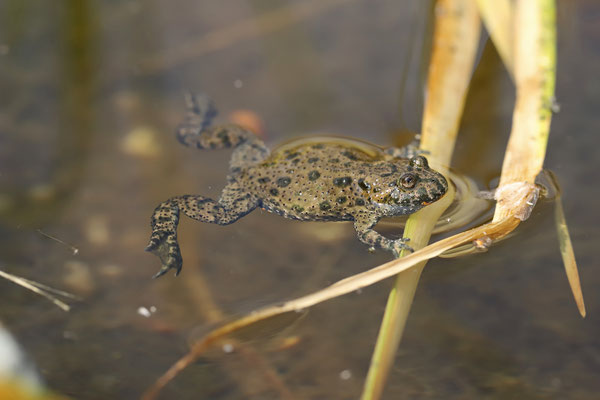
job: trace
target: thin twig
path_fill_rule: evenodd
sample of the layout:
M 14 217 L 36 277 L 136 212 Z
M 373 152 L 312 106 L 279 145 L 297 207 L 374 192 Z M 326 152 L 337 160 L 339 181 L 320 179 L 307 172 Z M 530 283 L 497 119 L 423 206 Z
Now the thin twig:
M 79 249 L 73 245 L 67 243 L 60 239 L 44 232 L 40 229 L 36 229 L 37 232 L 46 237 L 64 245 L 68 247 L 69 247 L 73 254 L 73 255 L 77 255 L 79 253 Z
M 60 295 L 74 299 L 78 299 L 76 296 L 56 289 L 50 288 L 48 286 L 13 275 L 4 271 L 0 270 L 0 277 L 4 278 L 46 298 L 64 311 L 70 311 L 70 306 L 52 295 L 52 294 L 48 292 L 53 292 Z

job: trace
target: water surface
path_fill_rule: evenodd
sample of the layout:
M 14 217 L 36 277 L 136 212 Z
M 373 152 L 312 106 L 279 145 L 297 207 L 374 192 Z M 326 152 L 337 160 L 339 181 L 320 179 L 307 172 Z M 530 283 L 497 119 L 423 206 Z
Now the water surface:
M 189 342 L 221 320 L 324 287 L 334 281 L 387 261 L 389 253 L 369 254 L 349 224 L 300 223 L 256 211 L 229 227 L 201 224 L 182 218 L 179 234 L 185 265 L 180 277 L 149 278 L 159 269 L 158 259 L 142 251 L 149 237 L 149 218 L 156 204 L 174 195 L 197 193 L 217 197 L 224 184 L 229 151 L 201 152 L 179 146 L 172 132 L 184 113 L 183 93 L 190 90 L 208 93 L 216 101 L 222 122 L 235 110 L 249 109 L 262 119 L 269 146 L 314 132 L 344 135 L 385 145 L 406 143 L 419 128 L 430 9 L 412 1 L 178 1 L 45 2 L 6 0 L 0 4 L 0 268 L 69 291 L 84 298 L 68 313 L 8 282 L 0 281 L 0 319 L 27 349 L 49 387 L 75 399 L 133 399 L 188 349 Z M 594 399 L 600 391 L 600 326 L 597 322 L 599 272 L 595 269 L 598 234 L 600 95 L 600 6 L 592 0 L 560 2 L 557 98 L 561 110 L 553 119 L 546 164 L 561 179 L 566 212 L 579 264 L 588 314 L 586 321 L 579 317 L 563 272 L 552 222 L 552 204 L 541 203 L 515 236 L 484 254 L 457 260 L 434 260 L 425 271 L 384 398 L 422 399 L 509 398 L 548 399 Z M 282 395 L 266 377 L 268 367 L 298 399 L 358 399 L 391 282 L 387 281 L 357 293 L 319 305 L 286 329 L 268 329 L 244 339 L 244 350 L 227 354 L 216 348 L 167 386 L 163 399 L 279 399 Z M 498 177 L 511 120 L 514 91 L 492 46 L 484 46 L 467 103 L 452 167 L 473 178 L 483 187 Z M 156 308 L 149 318 L 139 314 L 139 307 Z M 39 230 L 66 243 L 50 239 Z

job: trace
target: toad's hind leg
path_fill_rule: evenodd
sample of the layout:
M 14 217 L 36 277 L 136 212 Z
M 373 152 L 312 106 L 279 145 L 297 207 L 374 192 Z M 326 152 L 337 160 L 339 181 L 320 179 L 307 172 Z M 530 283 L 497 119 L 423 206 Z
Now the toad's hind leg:
M 151 219 L 151 225 L 152 231 L 150 240 L 146 250 L 154 253 L 161 259 L 162 267 L 154 278 L 160 277 L 170 269 L 175 269 L 177 276 L 180 272 L 182 267 L 182 259 L 177 237 L 177 227 L 181 210 L 189 217 L 204 222 L 226 225 L 234 222 L 250 212 L 258 206 L 258 200 L 248 193 L 242 191 L 234 184 L 226 187 L 218 201 L 199 195 L 185 195 L 172 198 L 160 204 L 155 210 Z
M 234 173 L 247 166 L 262 161 L 268 156 L 269 152 L 263 142 L 255 136 L 252 132 L 234 124 L 210 126 L 212 120 L 217 113 L 211 101 L 207 96 L 186 94 L 186 103 L 188 111 L 184 120 L 177 129 L 176 136 L 181 143 L 187 146 L 202 149 L 213 149 L 234 148 L 230 163 L 230 170 Z

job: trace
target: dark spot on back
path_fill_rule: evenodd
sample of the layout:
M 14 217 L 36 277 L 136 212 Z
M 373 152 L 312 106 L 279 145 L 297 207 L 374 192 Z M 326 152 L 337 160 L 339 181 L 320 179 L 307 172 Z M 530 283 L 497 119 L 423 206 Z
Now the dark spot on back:
M 292 159 L 298 156 L 300 154 L 297 152 L 293 152 L 289 154 L 286 157 L 287 160 Z
M 331 209 L 331 205 L 326 201 L 319 203 L 320 208 L 322 211 L 326 211 L 330 209 Z
M 386 173 L 379 175 L 382 177 L 386 177 L 395 174 L 397 171 L 397 166 L 395 164 L 391 163 L 390 162 L 389 166 L 391 169 L 391 171 L 387 173 Z
M 358 159 L 355 154 L 350 151 L 345 151 L 341 153 L 343 155 L 349 159 L 354 161 Z
M 314 163 L 320 160 L 319 159 L 318 157 L 312 157 L 308 159 L 307 162 L 310 163 Z
M 291 181 L 291 178 L 287 177 L 282 177 L 277 179 L 276 184 L 280 187 L 285 187 L 289 185 Z
M 347 186 L 352 183 L 352 178 L 350 177 L 340 177 L 338 178 L 334 178 L 333 181 L 334 185 L 341 187 Z
M 336 198 L 336 202 L 339 204 L 342 204 L 346 202 L 347 201 L 347 197 L 343 196 Z
M 370 189 L 371 188 L 370 184 L 365 181 L 365 180 L 361 178 L 358 180 L 358 184 L 360 188 L 366 191 Z
M 356 205 L 359 206 L 364 206 L 365 204 L 365 203 L 364 199 L 360 198 L 357 198 L 355 202 Z
M 315 149 L 323 149 L 324 147 L 324 145 L 322 144 L 317 144 L 310 146 Z
M 291 207 L 291 209 L 297 212 L 302 212 L 304 211 L 304 207 L 301 206 L 296 204 Z
M 339 159 L 337 158 L 333 158 L 329 160 L 331 163 L 339 163 Z
M 263 178 L 259 178 L 257 181 L 262 184 L 266 183 L 270 181 L 270 178 L 266 177 L 261 177 Z
M 320 177 L 320 173 L 318 171 L 314 170 L 308 173 L 308 178 L 310 181 L 314 181 Z
M 271 189 L 269 190 L 271 191 L 269 191 L 271 195 L 276 196 L 280 195 L 279 194 L 279 191 L 277 189 L 273 188 Z

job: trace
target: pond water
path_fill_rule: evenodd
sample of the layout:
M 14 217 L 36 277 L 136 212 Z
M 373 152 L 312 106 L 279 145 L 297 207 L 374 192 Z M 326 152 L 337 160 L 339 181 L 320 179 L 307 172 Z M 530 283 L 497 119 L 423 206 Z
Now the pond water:
M 262 0 L 217 2 L 172 1 L 46 2 L 3 0 L 0 9 L 0 269 L 79 295 L 68 313 L 8 281 L 0 280 L 0 319 L 30 355 L 50 389 L 75 399 L 134 399 L 188 349 L 191 342 L 220 322 L 267 304 L 296 297 L 389 260 L 387 252 L 369 253 L 348 223 L 299 223 L 257 210 L 230 226 L 205 225 L 182 218 L 179 233 L 185 265 L 181 275 L 150 279 L 160 266 L 157 258 L 143 251 L 150 234 L 149 219 L 156 204 L 175 195 L 196 193 L 217 198 L 225 182 L 229 151 L 197 151 L 180 146 L 172 133 L 185 113 L 184 93 L 205 92 L 215 100 L 222 122 L 248 109 L 270 147 L 309 133 L 336 133 L 384 145 L 407 143 L 419 127 L 432 15 L 424 2 L 339 0 L 292 2 Z M 562 183 L 564 204 L 580 269 L 588 317 L 580 319 L 563 272 L 553 221 L 553 204 L 541 202 L 513 237 L 479 256 L 431 261 L 423 275 L 384 399 L 489 399 L 594 399 L 600 391 L 600 326 L 598 319 L 600 274 L 592 251 L 599 237 L 600 105 L 600 5 L 593 0 L 560 2 L 557 98 L 561 111 L 554 116 L 546 161 Z M 297 399 L 358 399 L 392 280 L 314 307 L 292 325 L 259 328 L 230 353 L 216 347 L 182 373 L 161 393 L 163 399 L 279 399 L 287 389 Z M 498 177 L 511 120 L 515 91 L 492 46 L 484 44 L 468 98 L 452 167 L 486 187 Z

